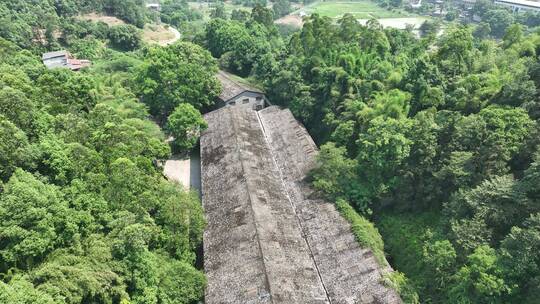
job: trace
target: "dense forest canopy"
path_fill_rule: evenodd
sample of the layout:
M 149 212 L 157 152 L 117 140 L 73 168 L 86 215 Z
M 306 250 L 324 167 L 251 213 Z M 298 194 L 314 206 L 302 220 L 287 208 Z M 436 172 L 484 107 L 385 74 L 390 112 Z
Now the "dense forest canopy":
M 19 52 L 2 58 L 0 84 L 0 142 L 2 191 L 0 195 L 0 246 L 2 281 L 0 285 L 0 301 L 6 303 L 106 303 L 131 300 L 135 303 L 149 303 L 147 299 L 154 299 L 168 303 L 188 303 L 201 297 L 204 284 L 204 275 L 194 268 L 195 251 L 200 244 L 204 222 L 197 195 L 167 182 L 152 164 L 152 160 L 165 158 L 171 153 L 159 128 L 147 119 L 147 110 L 136 99 L 130 88 L 122 85 L 125 76 L 113 72 L 113 77 L 99 69 L 77 74 L 67 70 L 46 70 L 35 56 Z M 10 46 L 4 39 L 3 45 Z
M 203 15 L 181 0 L 162 1 L 161 20 L 187 31 L 186 40 L 167 47 L 148 46 L 141 40 L 140 28 L 155 17 L 145 7 L 145 2 L 108 0 L 0 1 L 0 220 L 0 303 L 196 303 L 204 297 L 205 276 L 195 265 L 205 223 L 198 196 L 166 181 L 153 161 L 167 158 L 172 150 L 185 151 L 196 145 L 197 135 L 206 125 L 200 114 L 212 108 L 220 89 L 215 75 L 219 67 L 264 87 L 270 101 L 288 108 L 303 122 L 320 147 L 319 163 L 309 178 L 315 189 L 338 207 L 360 232 L 366 226 L 376 252 L 382 254 L 382 244 L 402 286 L 397 287 L 406 303 L 536 303 L 540 292 L 540 181 L 539 123 L 540 115 L 540 36 L 537 13 L 516 14 L 485 1 L 477 1 L 473 10 L 483 20 L 475 24 L 447 23 L 442 34 L 438 24 L 428 22 L 420 28 L 421 38 L 414 31 L 385 28 L 374 18 L 363 25 L 348 13 L 336 20 L 314 14 L 304 18 L 301 30 L 276 25 L 273 20 L 290 12 L 290 1 L 234 1 L 251 9 L 226 11 L 223 3 L 215 3 L 206 24 L 202 24 Z M 64 48 L 94 62 L 93 67 L 76 73 L 66 70 L 48 70 L 41 64 L 40 53 Z M 90 12 L 113 15 L 127 22 L 118 26 L 82 20 L 76 16 Z M 400 1 L 380 1 L 384 7 L 403 6 Z M 165 143 L 166 136 L 155 121 L 174 139 L 171 145 Z M 366 219 L 374 222 L 382 238 Z
M 177 106 L 181 109 L 174 112 L 167 131 L 174 136 L 179 150 L 190 148 L 194 143 L 192 131 L 204 128 L 200 112 L 188 103 L 208 105 L 219 92 L 214 75 L 217 67 L 209 52 L 192 43 L 181 43 L 170 49 L 142 45 L 137 27 L 144 25 L 146 14 L 143 1 L 0 1 L 0 187 L 0 303 L 196 303 L 204 296 L 205 276 L 195 265 L 205 223 L 198 195 L 166 180 L 154 162 L 169 158 L 171 150 L 160 127 L 149 118 L 150 101 L 148 107 L 138 100 L 150 93 L 148 86 L 141 92 L 137 79 L 138 74 L 150 83 L 158 56 L 176 56 L 170 73 L 198 58 L 190 67 L 199 67 L 200 78 L 183 77 L 174 83 L 183 95 L 189 87 L 191 95 L 171 101 L 171 113 Z M 64 69 L 47 70 L 41 61 L 41 52 L 66 47 L 75 55 L 93 60 L 93 67 L 77 72 Z M 116 26 L 74 19 L 75 14 L 92 11 L 113 14 L 125 20 L 128 24 Z M 194 87 L 197 79 L 206 79 L 213 93 L 203 90 L 208 86 Z M 186 107 L 192 111 L 187 116 L 184 111 Z M 155 117 L 166 121 L 166 117 Z

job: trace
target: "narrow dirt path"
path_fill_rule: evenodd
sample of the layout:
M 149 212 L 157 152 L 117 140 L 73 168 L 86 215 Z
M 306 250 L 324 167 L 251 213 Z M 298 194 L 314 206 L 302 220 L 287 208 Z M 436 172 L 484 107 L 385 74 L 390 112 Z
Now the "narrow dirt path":
M 174 43 L 180 39 L 181 37 L 181 33 L 175 28 L 169 25 L 168 30 L 172 33 L 174 34 L 174 38 L 171 38 L 171 39 L 159 42 L 159 45 L 164 46 L 166 46 Z

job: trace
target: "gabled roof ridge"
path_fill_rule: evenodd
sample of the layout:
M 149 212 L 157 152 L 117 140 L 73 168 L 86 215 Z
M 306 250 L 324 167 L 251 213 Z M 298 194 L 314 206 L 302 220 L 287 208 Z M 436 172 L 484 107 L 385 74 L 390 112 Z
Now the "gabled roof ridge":
M 216 75 L 222 86 L 222 91 L 219 97 L 222 101 L 227 101 L 234 98 L 238 96 L 244 92 L 251 92 L 256 93 L 263 94 L 263 91 L 251 85 L 237 81 L 232 78 L 232 74 L 220 69 Z

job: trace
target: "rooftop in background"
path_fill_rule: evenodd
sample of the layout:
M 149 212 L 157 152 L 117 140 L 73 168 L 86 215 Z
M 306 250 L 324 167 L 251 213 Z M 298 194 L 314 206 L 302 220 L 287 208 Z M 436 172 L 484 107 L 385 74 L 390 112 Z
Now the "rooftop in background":
M 48 69 L 61 68 L 66 68 L 70 69 L 74 71 L 80 70 L 80 69 L 91 65 L 91 61 L 82 59 L 81 60 L 74 58 L 69 52 L 65 50 L 57 51 L 43 53 L 42 58 L 43 63 Z
M 42 56 L 42 60 L 50 59 L 53 58 L 61 56 L 67 56 L 68 54 L 69 53 L 65 50 L 60 50 L 62 51 L 56 51 L 44 53 Z
M 529 9 L 536 10 L 540 10 L 540 2 L 525 0 L 495 0 L 494 2 L 497 4 L 512 6 L 516 8 Z
M 146 8 L 154 10 L 160 10 L 161 7 L 159 3 L 148 3 L 147 5 L 146 3 Z
M 226 102 L 231 99 L 239 95 L 244 92 L 252 92 L 262 94 L 264 93 L 259 89 L 242 81 L 235 80 L 234 78 L 235 76 L 229 73 L 220 70 L 216 76 L 221 83 L 222 87 L 222 91 L 219 97 L 222 101 Z

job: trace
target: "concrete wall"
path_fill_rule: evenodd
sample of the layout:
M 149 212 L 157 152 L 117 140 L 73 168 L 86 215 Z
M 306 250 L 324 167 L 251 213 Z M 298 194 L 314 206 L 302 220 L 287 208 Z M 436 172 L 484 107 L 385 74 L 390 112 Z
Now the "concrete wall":
M 45 59 L 43 61 L 44 65 L 48 67 L 54 66 L 55 67 L 56 67 L 68 64 L 67 63 L 67 58 L 63 56 L 61 57 L 56 57 Z
M 254 92 L 246 91 L 226 102 L 226 106 L 240 106 L 256 110 L 264 108 L 265 104 L 265 99 L 264 94 Z

